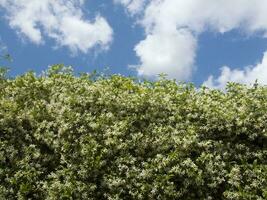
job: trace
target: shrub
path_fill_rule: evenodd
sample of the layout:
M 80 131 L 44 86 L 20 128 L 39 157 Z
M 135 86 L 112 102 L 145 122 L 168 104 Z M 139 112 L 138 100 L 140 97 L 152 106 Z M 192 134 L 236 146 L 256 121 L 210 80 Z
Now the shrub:
M 196 89 L 193 85 L 178 83 L 163 78 L 153 82 L 136 80 L 132 78 L 113 75 L 107 77 L 87 74 L 74 76 L 71 69 L 60 66 L 54 66 L 40 77 L 30 72 L 12 79 L 4 78 L 0 80 L 0 199 L 143 199 L 183 199 L 190 200 L 205 199 L 209 200 L 230 199 L 267 199 L 267 88 L 260 86 L 248 87 L 234 83 L 229 83 L 225 92 L 206 88 Z

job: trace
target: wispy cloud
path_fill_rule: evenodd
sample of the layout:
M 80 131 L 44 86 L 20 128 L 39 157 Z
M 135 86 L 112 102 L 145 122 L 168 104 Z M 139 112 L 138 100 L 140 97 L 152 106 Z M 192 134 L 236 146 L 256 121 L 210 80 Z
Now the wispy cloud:
M 103 50 L 108 49 L 113 37 L 113 30 L 105 19 L 99 15 L 92 19 L 86 19 L 83 13 L 82 7 L 85 1 L 81 0 L 7 0 L 0 0 L 0 7 L 2 6 L 6 11 L 6 18 L 8 21 L 11 28 L 15 29 L 20 36 L 28 38 L 32 42 L 39 45 L 45 43 L 45 36 L 55 40 L 57 46 L 64 46 L 69 48 L 74 53 L 79 51 L 85 53 L 94 47 L 98 47 Z
M 255 83 L 257 79 L 258 83 L 267 85 L 267 52 L 265 52 L 261 62 L 257 64 L 254 66 L 248 66 L 243 69 L 236 69 L 230 70 L 232 69 L 227 66 L 225 66 L 221 68 L 221 74 L 217 77 L 215 79 L 215 77 L 211 75 L 203 84 L 209 87 L 214 88 L 221 89 L 225 88 L 226 84 L 229 82 L 237 82 L 250 85 Z
M 139 14 L 137 13 L 142 12 L 145 6 L 146 2 L 148 2 L 148 0 L 113 0 L 115 4 L 121 4 L 126 8 L 127 12 L 131 14 L 132 15 Z
M 1 55 L 5 54 L 8 50 L 7 46 L 6 45 L 3 41 L 0 35 L 0 55 Z

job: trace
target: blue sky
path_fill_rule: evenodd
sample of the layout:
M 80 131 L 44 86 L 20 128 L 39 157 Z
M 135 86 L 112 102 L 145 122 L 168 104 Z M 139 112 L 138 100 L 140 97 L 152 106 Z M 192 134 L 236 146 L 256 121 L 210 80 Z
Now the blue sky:
M 267 84 L 267 41 L 267 16 L 265 12 L 267 5 L 266 0 L 254 0 L 252 5 L 250 0 L 236 0 L 234 4 L 229 0 L 219 1 L 206 0 L 112 0 L 60 0 L 56 1 L 48 0 L 39 1 L 33 0 L 0 0 L 0 41 L 2 52 L 8 51 L 12 56 L 14 61 L 10 64 L 2 60 L 0 64 L 12 66 L 10 74 L 14 76 L 25 72 L 29 70 L 33 70 L 39 73 L 50 65 L 60 63 L 73 66 L 77 72 L 89 72 L 95 69 L 100 71 L 108 67 L 111 73 L 119 73 L 125 75 L 153 78 L 159 73 L 166 73 L 169 78 L 192 82 L 198 85 L 205 84 L 211 87 L 223 88 L 228 81 L 232 81 L 250 84 L 257 80 L 263 84 Z

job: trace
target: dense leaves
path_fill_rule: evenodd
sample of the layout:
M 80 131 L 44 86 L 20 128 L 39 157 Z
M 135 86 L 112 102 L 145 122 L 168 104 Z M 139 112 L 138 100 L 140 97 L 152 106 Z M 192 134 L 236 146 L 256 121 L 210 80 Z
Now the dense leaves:
M 143 199 L 182 199 L 191 200 L 204 199 L 208 200 L 233 199 L 267 199 L 267 88 L 256 85 L 250 88 L 239 84 L 229 83 L 225 92 L 206 88 L 197 89 L 190 84 L 180 84 L 163 78 L 155 82 L 141 81 L 116 75 L 107 77 L 91 74 L 73 75 L 72 70 L 58 65 L 52 67 L 40 77 L 31 72 L 13 79 L 0 78 L 0 199 Z

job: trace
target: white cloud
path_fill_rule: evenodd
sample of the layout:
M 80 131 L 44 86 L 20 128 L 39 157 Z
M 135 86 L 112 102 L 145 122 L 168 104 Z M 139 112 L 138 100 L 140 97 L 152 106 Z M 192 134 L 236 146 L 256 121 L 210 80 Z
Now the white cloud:
M 7 47 L 2 40 L 0 36 L 0 56 L 6 53 L 8 49 Z
M 139 74 L 152 75 L 156 74 L 160 72 L 167 73 L 171 77 L 176 76 L 178 79 L 191 77 L 188 73 L 193 72 L 194 60 L 197 48 L 197 41 L 199 34 L 208 31 L 223 33 L 236 29 L 240 29 L 247 34 L 253 34 L 257 32 L 261 32 L 263 37 L 267 36 L 267 0 L 208 0 L 149 0 L 146 6 L 143 10 L 143 17 L 140 23 L 145 29 L 146 37 L 135 46 L 136 54 L 140 59 L 140 65 L 137 69 Z M 181 30 L 186 30 L 189 37 L 178 36 Z M 120 0 L 122 4 L 128 9 L 129 0 Z M 163 62 L 166 56 L 168 61 Z M 166 42 L 168 46 L 166 49 Z M 186 48 L 186 54 L 184 50 Z
M 139 57 L 142 64 L 137 67 L 138 74 L 144 76 L 154 76 L 159 74 L 163 72 L 167 74 L 169 78 L 176 78 L 180 80 L 185 80 L 190 78 L 193 69 L 192 68 L 194 62 L 196 41 L 189 31 L 180 29 L 175 32 L 167 33 L 162 32 L 150 34 L 142 41 L 135 47 L 136 55 Z M 173 45 L 178 44 L 180 45 Z
M 262 29 L 266 32 L 267 26 L 266 17 L 267 15 L 265 11 L 267 7 L 267 1 L 263 0 L 234 0 L 236 1 L 228 0 L 160 0 L 152 0 L 148 7 L 146 8 L 143 23 L 147 30 L 150 29 L 167 29 L 171 30 L 174 27 L 178 28 L 183 27 L 187 27 L 191 30 L 199 33 L 210 29 L 214 31 L 223 33 L 231 30 L 235 28 L 241 28 L 249 32 L 253 32 Z
M 130 14 L 134 15 L 138 13 L 144 9 L 145 3 L 149 0 L 112 0 L 115 2 L 113 3 L 121 4 L 126 7 L 126 9 Z
M 103 49 L 107 49 L 112 40 L 113 31 L 106 20 L 102 17 L 98 16 L 93 20 L 88 20 L 84 18 L 82 10 L 83 0 L 56 0 L 58 1 L 50 0 L 0 0 L 0 4 L 7 12 L 7 18 L 11 27 L 17 31 L 19 35 L 23 35 L 35 44 L 40 44 L 44 43 L 44 36 L 52 38 L 57 42 L 57 46 L 65 46 L 71 49 L 72 52 L 80 51 L 84 53 L 88 52 L 92 48 L 97 46 Z
M 231 70 L 229 67 L 225 66 L 221 68 L 221 73 L 219 77 L 215 78 L 211 75 L 203 84 L 204 85 L 213 88 L 224 89 L 228 81 L 229 82 L 236 82 L 246 84 L 254 84 L 256 80 L 261 84 L 267 85 L 267 52 L 266 50 L 262 59 L 261 63 L 259 63 L 254 66 L 248 66 L 243 69 L 235 69 Z

